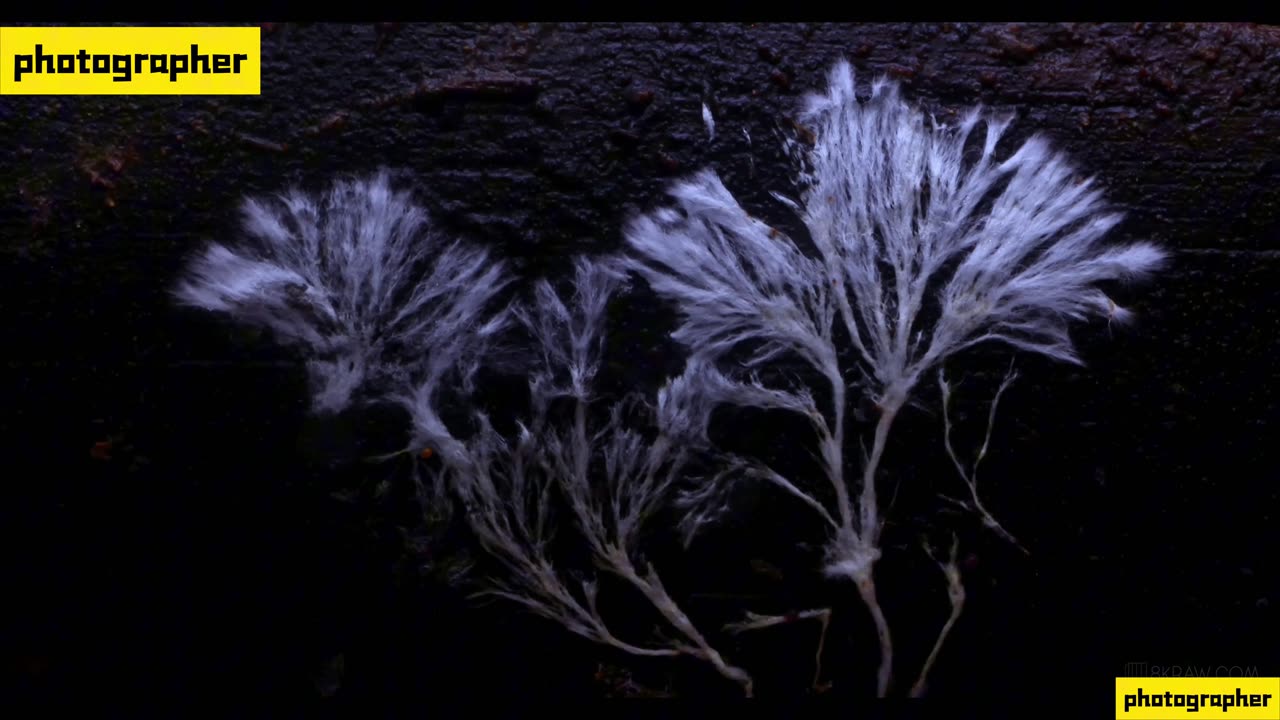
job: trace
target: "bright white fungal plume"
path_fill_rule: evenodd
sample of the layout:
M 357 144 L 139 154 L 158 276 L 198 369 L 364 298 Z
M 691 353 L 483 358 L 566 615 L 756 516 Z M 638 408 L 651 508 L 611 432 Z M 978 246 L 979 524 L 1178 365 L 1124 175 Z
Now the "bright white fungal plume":
M 812 508 L 831 533 L 826 572 L 867 582 L 879 552 L 881 521 L 876 485 L 877 470 L 893 420 L 925 372 L 970 345 L 993 339 L 1064 361 L 1080 362 L 1067 331 L 1069 322 L 1094 316 L 1122 322 L 1128 316 L 1098 287 L 1101 282 L 1141 277 L 1159 267 L 1166 254 L 1146 242 L 1114 248 L 1099 241 L 1121 218 L 1105 206 L 1101 192 L 1035 135 L 1005 159 L 997 159 L 997 145 L 1010 120 L 971 110 L 955 126 L 944 126 L 904 102 L 895 83 L 876 81 L 865 100 L 857 99 L 851 66 L 841 61 L 830 72 L 827 92 L 807 98 L 799 117 L 801 137 L 787 144 L 800 166 L 800 203 L 773 195 L 798 213 L 812 240 L 812 251 L 746 212 L 713 170 L 705 170 L 669 190 L 675 205 L 634 219 L 626 229 L 631 268 L 643 276 L 657 294 L 675 303 L 682 319 L 673 336 L 692 352 L 683 376 L 669 386 L 658 413 L 666 431 L 703 446 L 713 409 L 722 405 L 775 409 L 806 417 L 816 436 L 819 458 L 831 491 L 826 499 L 755 459 L 726 457 L 726 470 L 683 495 L 686 538 L 725 511 L 726 489 L 743 476 L 767 481 Z M 849 474 L 845 458 L 848 391 L 855 386 L 872 400 L 880 415 L 860 473 Z M 782 387 L 766 387 L 754 371 L 781 356 L 806 363 L 823 386 L 814 393 L 797 379 Z
M 794 140 L 789 147 L 802 163 L 800 204 L 775 195 L 799 212 L 817 248 L 816 258 L 803 253 L 789 238 L 749 215 L 710 170 L 672 188 L 676 206 L 635 220 L 626 231 L 639 270 L 660 294 L 679 303 L 684 320 L 674 337 L 712 359 L 747 341 L 756 349 L 747 364 L 757 364 L 782 351 L 796 352 L 821 369 L 833 363 L 832 320 L 839 317 L 881 400 L 906 394 L 926 369 L 954 352 L 983 340 L 998 340 L 1061 360 L 1079 362 L 1067 332 L 1068 322 L 1096 315 L 1123 321 L 1128 315 L 1096 286 L 1101 281 L 1134 279 L 1159 267 L 1165 253 L 1148 243 L 1108 248 L 1098 242 L 1121 218 L 1104 205 L 1102 194 L 1042 138 L 1034 135 L 1007 159 L 997 160 L 996 147 L 1010 120 L 971 110 L 955 126 L 943 126 L 903 101 L 894 82 L 873 83 L 869 100 L 858 101 L 850 64 L 840 61 L 830 73 L 827 93 L 808 97 L 798 121 L 813 132 L 812 147 Z
M 272 199 L 249 199 L 242 205 L 244 241 L 235 247 L 213 243 L 192 263 L 174 291 L 180 303 L 232 315 L 239 321 L 271 330 L 280 341 L 304 347 L 317 411 L 339 411 L 348 405 L 356 392 L 370 382 L 402 373 L 394 351 L 408 351 L 415 372 L 437 380 L 471 352 L 489 328 L 483 316 L 491 299 L 507 282 L 503 266 L 482 250 L 449 240 L 431 228 L 427 214 L 413 203 L 409 193 L 392 189 L 385 171 L 367 179 L 336 181 L 325 195 L 316 197 L 295 190 Z

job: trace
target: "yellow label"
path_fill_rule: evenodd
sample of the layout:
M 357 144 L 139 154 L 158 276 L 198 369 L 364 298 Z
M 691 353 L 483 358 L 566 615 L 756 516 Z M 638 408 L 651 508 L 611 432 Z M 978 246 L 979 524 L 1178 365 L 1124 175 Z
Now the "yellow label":
M 1234 719 L 1261 719 L 1280 720 L 1280 678 L 1234 677 L 1124 677 L 1116 679 L 1116 718 L 1121 719 L 1217 718 Z
M 260 95 L 260 27 L 0 27 L 0 95 Z

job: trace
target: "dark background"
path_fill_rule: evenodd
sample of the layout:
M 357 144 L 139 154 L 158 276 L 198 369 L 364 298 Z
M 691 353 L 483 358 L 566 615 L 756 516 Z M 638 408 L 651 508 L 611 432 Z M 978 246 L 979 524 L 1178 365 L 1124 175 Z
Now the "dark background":
M 1013 136 L 1045 131 L 1129 213 L 1114 239 L 1152 239 L 1173 251 L 1172 267 L 1153 283 L 1120 293 L 1139 316 L 1134 328 L 1079 327 L 1085 369 L 1019 358 L 1020 378 L 1004 399 L 982 481 L 989 507 L 1032 552 L 1028 558 L 960 518 L 931 515 L 920 488 L 959 487 L 942 454 L 935 392 L 894 429 L 883 482 L 906 488 L 879 572 L 901 659 L 897 683 L 906 688 L 948 610 L 941 576 L 915 548 L 915 529 L 959 522 L 970 602 L 933 675 L 936 695 L 986 697 L 1068 679 L 1105 702 L 1126 663 L 1240 668 L 1277 675 L 1277 457 L 1267 424 L 1275 416 L 1280 290 L 1280 28 L 1248 25 L 1138 24 L 1098 25 L 264 24 L 261 97 L 5 97 L 0 105 L 6 171 L 0 177 L 5 384 L 3 402 L 3 641 L 5 680 L 40 697 L 72 692 L 102 701 L 283 699 L 300 705 L 323 702 L 315 686 L 328 659 L 341 652 L 346 670 L 334 701 L 427 707 L 493 697 L 588 698 L 602 695 L 598 662 L 616 664 L 687 696 L 732 696 L 733 688 L 694 662 L 645 664 L 611 654 L 505 605 L 477 606 L 405 554 L 396 502 L 333 497 L 377 474 L 353 459 L 403 443 L 401 418 L 378 411 L 323 422 L 309 417 L 299 358 L 223 320 L 173 308 L 166 294 L 185 260 L 206 240 L 233 236 L 239 199 L 296 185 L 318 190 L 333 174 L 394 167 L 445 229 L 484 243 L 517 262 L 524 277 L 563 276 L 573 252 L 617 249 L 623 220 L 658 203 L 669 180 L 711 163 L 749 209 L 791 230 L 796 224 L 767 194 L 790 189 L 774 129 L 839 55 L 851 59 L 862 82 L 884 72 L 942 118 L 975 102 L 1018 111 Z M 874 676 L 874 638 L 853 590 L 820 584 L 810 518 L 773 493 L 745 493 L 741 518 L 681 554 L 660 536 L 653 551 L 671 586 L 710 627 L 742 608 L 781 611 L 827 601 L 837 606 L 824 672 L 838 693 L 867 694 Z M 755 675 L 761 696 L 804 693 L 816 627 L 795 626 L 716 643 Z M 655 379 L 681 364 L 661 342 L 671 319 L 638 291 L 620 305 L 622 357 Z M 953 367 L 963 448 L 979 441 L 988 399 L 1011 354 L 998 348 L 974 351 Z M 783 464 L 808 452 L 769 418 L 724 417 L 724 435 Z M 710 143 L 699 113 L 704 100 L 715 113 L 717 137 Z M 94 460 L 89 448 L 111 437 L 112 459 Z M 762 594 L 725 603 L 690 594 Z

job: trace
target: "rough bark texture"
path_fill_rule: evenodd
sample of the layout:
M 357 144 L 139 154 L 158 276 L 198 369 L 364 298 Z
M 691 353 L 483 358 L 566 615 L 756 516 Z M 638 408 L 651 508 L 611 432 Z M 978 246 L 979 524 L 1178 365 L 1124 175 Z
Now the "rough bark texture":
M 1022 361 L 1023 377 L 1003 402 L 984 483 L 990 508 L 1034 553 L 1029 559 L 987 537 L 971 547 L 968 607 L 933 673 L 936 693 L 997 692 L 1013 682 L 1077 676 L 1106 700 L 1125 663 L 1254 667 L 1275 675 L 1277 457 L 1264 432 L 1276 413 L 1280 301 L 1280 28 L 1242 25 L 702 25 L 264 25 L 261 97 L 6 97 L 0 108 L 7 171 L 0 178 L 0 244 L 8 385 L 0 434 L 12 448 L 3 513 L 17 570 L 5 580 L 26 610 L 14 616 L 19 677 L 31 688 L 90 684 L 124 696 L 163 685 L 181 693 L 308 692 L 316 659 L 344 650 L 351 697 L 462 699 L 479 692 L 589 693 L 598 653 L 505 608 L 474 612 L 446 593 L 417 594 L 392 582 L 395 536 L 375 544 L 359 513 L 325 499 L 334 482 L 330 462 L 398 442 L 395 419 L 337 429 L 308 425 L 300 369 L 266 339 L 172 308 L 165 294 L 181 264 L 204 239 L 234 232 L 238 199 L 295 184 L 318 188 L 334 173 L 397 168 L 446 227 L 500 249 L 531 276 L 567 272 L 573 251 L 616 249 L 628 213 L 658 203 L 668 180 L 712 163 L 743 202 L 790 229 L 796 225 L 767 194 L 790 187 L 774 129 L 839 55 L 851 58 L 863 82 L 885 72 L 942 118 L 975 102 L 1018 111 L 1014 137 L 1044 131 L 1129 214 L 1115 237 L 1153 239 L 1177 251 L 1172 269 L 1152 286 L 1125 293 L 1140 320 L 1133 330 L 1082 329 L 1085 370 Z M 766 539 L 794 536 L 776 497 L 760 498 L 748 532 L 686 558 L 694 573 L 671 582 L 689 592 L 751 585 L 748 558 L 764 557 L 802 576 L 813 555 Z M 947 615 L 945 582 L 923 559 L 891 572 L 884 586 L 918 577 L 935 595 L 899 598 L 903 685 Z M 801 688 L 813 638 L 745 639 L 738 653 L 757 676 L 761 695 Z M 847 610 L 834 626 L 828 677 L 851 692 L 867 692 L 871 665 L 863 612 L 848 591 L 831 596 Z M 949 482 L 936 413 L 905 416 L 885 462 L 904 481 L 933 474 Z M 660 346 L 666 315 L 635 311 L 626 319 L 628 363 L 679 366 Z M 976 353 L 970 372 L 968 427 L 981 424 L 1004 355 Z M 738 440 L 770 449 L 777 433 L 747 422 Z M 112 461 L 93 461 L 86 450 L 112 433 L 121 433 Z M 716 139 L 709 143 L 700 113 L 704 101 L 715 114 Z M 710 557 L 725 569 L 711 580 L 696 564 Z M 687 688 L 716 684 L 695 674 Z

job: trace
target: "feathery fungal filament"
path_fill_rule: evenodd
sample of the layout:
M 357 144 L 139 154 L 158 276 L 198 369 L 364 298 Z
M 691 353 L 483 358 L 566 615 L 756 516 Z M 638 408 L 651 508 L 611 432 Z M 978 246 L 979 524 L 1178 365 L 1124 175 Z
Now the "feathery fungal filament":
M 806 399 L 828 392 L 846 406 L 835 408 L 837 421 L 852 406 L 854 417 L 875 425 L 870 445 L 864 443 L 863 467 L 850 472 L 844 455 L 846 423 L 822 426 L 822 488 L 803 487 L 767 467 L 739 475 L 763 479 L 815 512 L 811 517 L 828 531 L 826 574 L 855 580 L 874 621 L 882 649 L 877 686 L 882 697 L 889 690 L 894 653 L 888 625 L 877 598 L 873 571 L 885 517 L 877 485 L 894 419 L 910 404 L 922 376 L 973 345 L 994 341 L 1064 362 L 1080 363 L 1068 331 L 1071 322 L 1097 316 L 1122 321 L 1128 312 L 1099 296 L 1098 283 L 1148 276 L 1160 267 L 1166 253 L 1148 242 L 1111 247 L 1098 242 L 1117 222 L 1102 198 L 1043 137 L 1034 134 L 1009 156 L 995 152 L 1013 116 L 970 111 L 956 127 L 936 125 L 903 98 L 896 81 L 880 77 L 860 100 L 850 64 L 841 60 L 829 71 L 827 91 L 807 97 L 798 116 L 785 118 L 797 132 L 783 142 L 785 152 L 801 163 L 799 204 L 771 192 L 802 218 L 812 249 L 785 235 L 765 238 L 745 227 L 749 214 L 710 169 L 673 185 L 670 194 L 679 219 L 662 226 L 644 216 L 628 225 L 629 265 L 680 312 L 680 327 L 670 335 L 698 359 L 685 365 L 682 422 L 705 440 L 714 409 L 722 405 L 806 413 Z M 720 472 L 686 495 L 686 537 L 715 520 L 737 478 Z M 783 357 L 808 364 L 821 384 L 815 388 L 764 387 L 743 370 Z
M 413 392 L 391 391 L 413 361 L 432 368 L 430 393 L 454 371 L 468 377 L 464 365 L 476 364 L 490 342 L 492 323 L 482 322 L 491 300 L 509 283 L 502 261 L 492 259 L 484 249 L 461 244 L 435 230 L 426 212 L 415 204 L 409 192 L 392 189 L 389 172 L 382 171 L 365 178 L 337 179 L 322 194 L 293 190 L 279 196 L 246 200 L 242 206 L 242 242 L 234 246 L 213 242 L 189 264 L 173 293 L 180 304 L 229 315 L 242 323 L 272 331 L 278 341 L 304 348 L 315 412 L 340 412 L 356 402 L 390 393 L 402 400 Z M 390 351 L 394 347 L 409 348 L 417 360 L 407 360 Z M 431 272 L 423 273 L 423 260 L 429 260 Z

